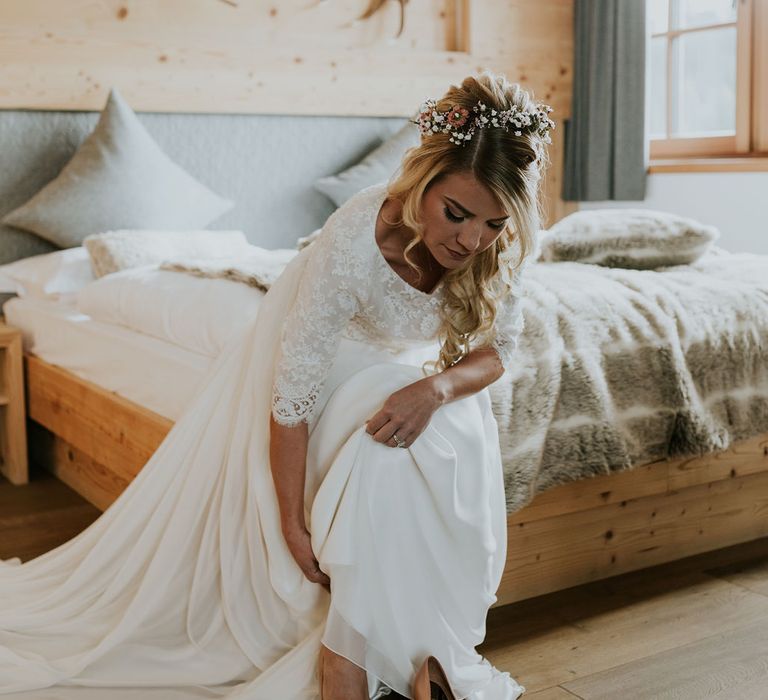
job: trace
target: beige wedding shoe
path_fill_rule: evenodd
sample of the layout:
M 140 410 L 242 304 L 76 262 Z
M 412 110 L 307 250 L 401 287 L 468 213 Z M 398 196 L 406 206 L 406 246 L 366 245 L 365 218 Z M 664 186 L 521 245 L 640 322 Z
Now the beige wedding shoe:
M 442 692 L 443 696 L 436 696 L 442 700 L 457 700 L 457 696 L 452 689 L 442 666 L 436 656 L 428 655 L 414 678 L 411 690 L 413 696 L 413 700 L 432 700 L 432 684 L 435 684 Z

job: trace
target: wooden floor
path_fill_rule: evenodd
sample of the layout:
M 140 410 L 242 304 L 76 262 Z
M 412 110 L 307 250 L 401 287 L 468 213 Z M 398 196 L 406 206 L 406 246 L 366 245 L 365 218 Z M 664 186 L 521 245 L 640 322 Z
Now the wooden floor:
M 489 611 L 486 641 L 477 649 L 501 670 L 507 671 L 527 688 L 524 700 L 657 700 L 663 698 L 678 700 L 766 700 L 768 696 L 768 537 L 764 539 L 531 599 Z M 20 488 L 0 480 L 0 559 L 18 556 L 25 561 L 71 538 L 99 516 L 99 511 L 45 472 L 33 469 L 31 483 Z
M 527 690 L 524 700 L 716 700 L 768 700 L 768 537 L 748 543 L 583 585 L 489 611 L 486 641 L 477 649 L 502 670 L 509 671 Z
M 18 556 L 25 562 L 67 541 L 83 530 L 100 515 L 100 511 L 47 472 L 30 464 L 30 483 L 16 487 L 0 475 L 0 560 Z

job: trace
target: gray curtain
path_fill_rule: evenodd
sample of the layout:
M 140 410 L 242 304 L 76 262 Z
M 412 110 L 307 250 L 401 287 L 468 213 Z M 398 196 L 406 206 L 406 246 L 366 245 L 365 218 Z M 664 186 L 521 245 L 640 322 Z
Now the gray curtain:
M 574 81 L 571 119 L 565 121 L 565 156 L 562 199 L 572 201 L 619 200 L 641 200 L 645 198 L 646 185 L 645 138 L 645 85 L 646 29 L 645 0 L 574 0 Z

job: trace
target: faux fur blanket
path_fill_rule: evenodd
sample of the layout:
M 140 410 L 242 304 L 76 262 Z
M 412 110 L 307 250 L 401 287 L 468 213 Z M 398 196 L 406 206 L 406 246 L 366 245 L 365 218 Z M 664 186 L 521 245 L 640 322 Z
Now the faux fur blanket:
M 525 327 L 518 344 L 516 365 L 489 388 L 499 428 L 508 514 L 524 506 L 538 493 L 558 484 L 638 466 L 670 456 L 703 454 L 728 448 L 733 442 L 768 430 L 768 255 L 733 254 L 716 246 L 692 264 L 648 270 L 634 270 L 571 262 L 539 262 L 528 264 L 522 278 L 522 299 Z M 286 262 L 277 261 L 269 270 L 255 259 L 251 261 L 199 261 L 193 274 L 224 277 L 266 288 Z
M 536 494 L 558 484 L 638 466 L 670 456 L 699 455 L 728 448 L 731 443 L 768 430 L 768 255 L 733 254 L 716 246 L 694 263 L 651 270 L 634 270 L 571 262 L 529 264 L 523 276 L 523 311 L 525 326 L 517 351 L 518 365 L 490 387 L 500 432 L 508 513 L 526 505 Z

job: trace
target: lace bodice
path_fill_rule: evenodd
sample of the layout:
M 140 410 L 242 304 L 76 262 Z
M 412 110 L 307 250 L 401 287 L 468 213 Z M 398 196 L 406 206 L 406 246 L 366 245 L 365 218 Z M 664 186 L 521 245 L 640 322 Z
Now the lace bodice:
M 441 322 L 440 311 L 443 295 L 442 281 L 431 293 L 421 292 L 401 278 L 385 259 L 375 240 L 376 218 L 386 196 L 386 181 L 363 189 L 332 213 L 311 246 L 294 305 L 286 318 L 281 336 L 279 357 L 275 368 L 272 397 L 272 414 L 279 424 L 292 425 L 309 420 L 342 336 L 367 342 L 395 353 L 437 338 Z M 499 307 L 492 337 L 480 340 L 473 347 L 487 344 L 495 348 L 505 368 L 509 367 L 523 324 L 519 294 L 513 294 Z

